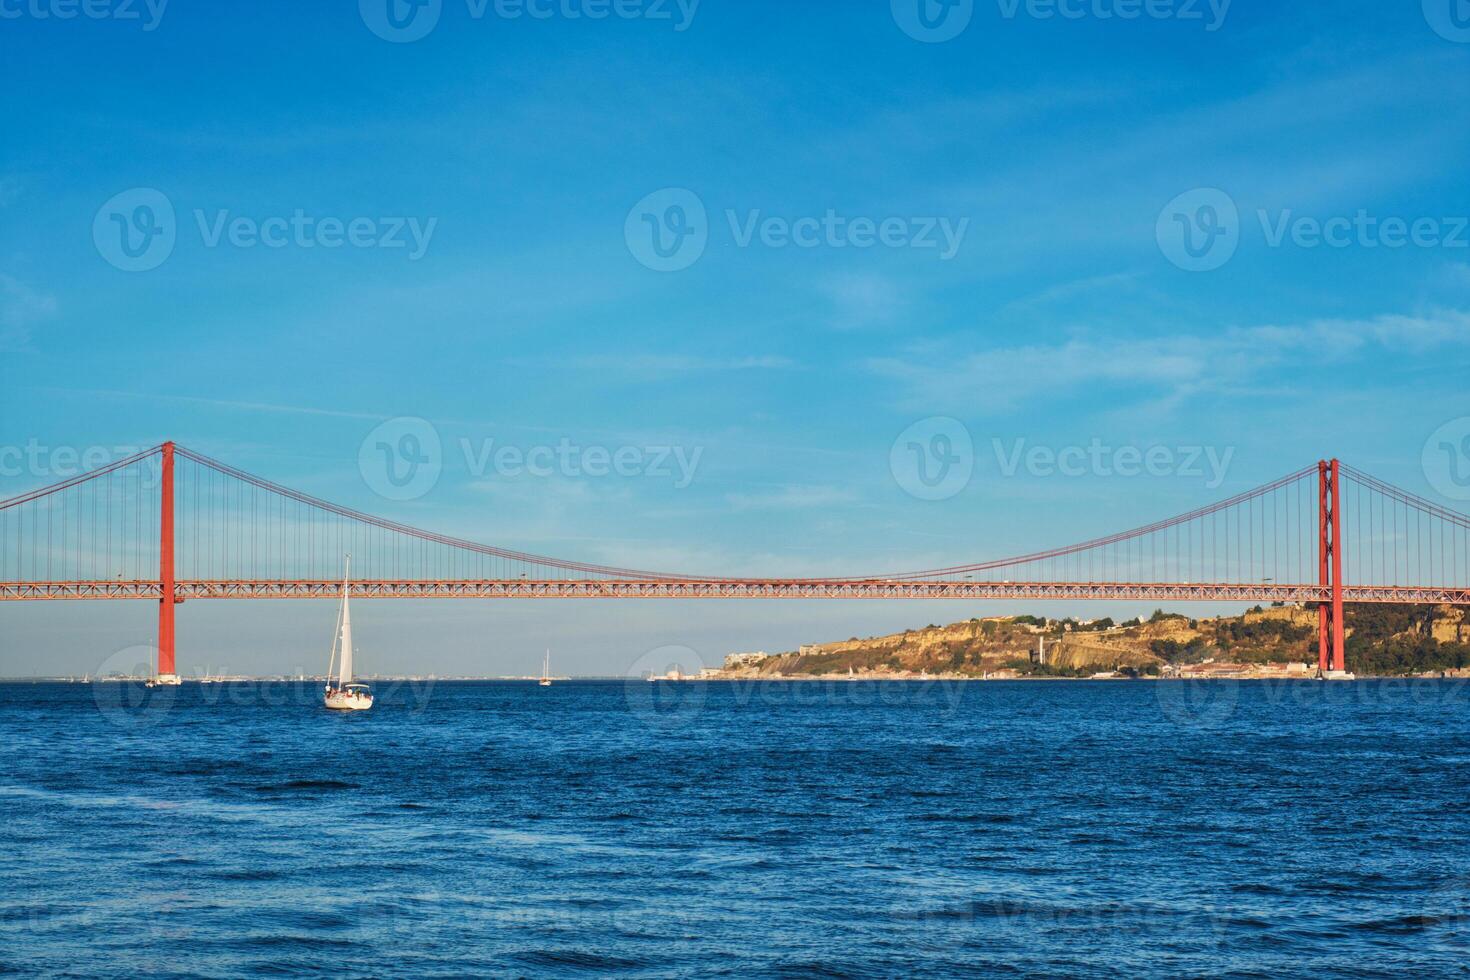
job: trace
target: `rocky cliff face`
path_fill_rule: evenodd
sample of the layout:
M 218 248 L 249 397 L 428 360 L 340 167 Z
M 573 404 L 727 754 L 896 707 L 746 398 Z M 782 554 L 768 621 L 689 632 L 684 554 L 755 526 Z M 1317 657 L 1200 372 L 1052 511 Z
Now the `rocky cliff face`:
M 947 626 L 930 626 L 893 635 L 813 645 L 769 659 L 759 667 L 759 674 L 846 673 L 850 667 L 857 673 L 927 672 L 934 673 L 980 673 L 1008 662 L 1028 663 L 1030 651 L 1037 649 L 1040 631 L 1009 619 L 976 619 Z

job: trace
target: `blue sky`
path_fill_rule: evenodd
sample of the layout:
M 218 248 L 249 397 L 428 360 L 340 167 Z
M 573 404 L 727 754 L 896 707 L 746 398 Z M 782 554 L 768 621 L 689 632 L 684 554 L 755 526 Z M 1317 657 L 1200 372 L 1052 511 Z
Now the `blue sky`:
M 1421 459 L 1431 434 L 1469 425 L 1470 290 L 1470 12 L 1464 3 L 1157 3 L 1131 19 L 1129 0 L 1016 4 L 1002 0 L 926 10 L 949 40 L 915 39 L 914 3 L 627 2 L 601 20 L 596 0 L 480 5 L 457 0 L 397 11 L 419 40 L 385 40 L 382 4 L 100 4 L 100 17 L 63 18 L 60 0 L 0 0 L 0 115 L 0 446 L 113 447 L 175 441 L 279 481 L 375 513 L 517 549 L 640 567 L 795 575 L 928 567 L 1057 545 L 1182 511 L 1333 455 L 1432 498 L 1466 507 Z M 686 645 L 701 659 L 964 618 L 996 607 L 935 604 L 383 604 L 360 612 L 365 666 L 493 673 L 533 669 L 548 644 L 568 671 L 618 674 L 654 647 Z M 315 665 L 332 613 L 307 603 L 254 608 L 194 604 L 181 615 L 181 661 L 261 671 Z M 82 670 L 152 635 L 152 610 L 139 604 L 1 609 L 0 673 Z M 424 418 L 441 442 L 442 474 L 429 492 L 405 501 L 378 495 L 358 451 L 382 422 Z M 1210 450 L 1221 466 L 1128 477 L 1091 465 L 1080 476 L 1005 467 L 1018 445 L 1058 450 L 1092 446 Z M 954 418 L 975 446 L 969 481 L 927 500 L 891 452 L 901 432 L 939 432 Z M 486 449 L 563 444 L 637 450 L 641 475 L 536 474 L 475 464 Z M 130 272 L 118 237 L 141 203 L 171 208 L 171 248 Z M 645 472 L 663 446 L 698 460 L 688 479 Z M 51 481 L 46 466 L 0 474 L 0 496 Z M 651 232 L 680 247 L 660 272 Z

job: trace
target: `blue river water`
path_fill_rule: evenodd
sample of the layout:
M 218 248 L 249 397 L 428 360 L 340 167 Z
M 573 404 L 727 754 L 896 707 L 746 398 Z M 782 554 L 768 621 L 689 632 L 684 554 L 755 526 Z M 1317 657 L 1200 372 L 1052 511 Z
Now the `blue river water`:
M 313 684 L 221 684 L 154 690 L 123 684 L 3 684 L 0 692 L 0 973 L 82 976 L 960 976 L 1464 976 L 1470 964 L 1470 689 L 1465 682 L 802 682 L 652 684 L 641 682 L 379 683 L 379 704 L 367 714 L 327 713 Z

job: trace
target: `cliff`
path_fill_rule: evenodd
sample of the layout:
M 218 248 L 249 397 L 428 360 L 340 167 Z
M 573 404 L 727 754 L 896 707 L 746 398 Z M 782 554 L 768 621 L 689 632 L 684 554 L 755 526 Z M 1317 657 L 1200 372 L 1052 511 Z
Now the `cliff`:
M 1241 615 L 1199 619 L 1159 611 L 1147 620 L 1116 624 L 1109 620 L 1087 623 L 1030 616 L 978 618 L 943 626 L 934 625 L 889 635 L 807 645 L 793 652 L 729 663 L 723 674 L 733 677 L 812 676 L 834 675 L 881 676 L 937 675 L 974 677 L 1013 673 L 1018 676 L 1074 675 L 1113 671 L 1151 675 L 1207 662 L 1252 665 L 1316 663 L 1317 611 L 1299 606 L 1256 608 Z M 1463 610 L 1451 607 L 1362 606 L 1345 610 L 1350 668 L 1358 658 L 1369 672 L 1399 673 L 1470 665 L 1470 625 Z M 1396 668 L 1381 665 L 1391 650 Z M 1038 656 L 1044 644 L 1045 663 Z

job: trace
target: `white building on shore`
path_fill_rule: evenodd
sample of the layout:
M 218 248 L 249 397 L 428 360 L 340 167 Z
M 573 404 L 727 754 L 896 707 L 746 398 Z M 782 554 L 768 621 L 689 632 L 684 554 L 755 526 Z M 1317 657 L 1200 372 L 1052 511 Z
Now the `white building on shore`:
M 723 670 L 738 670 L 757 666 L 771 656 L 762 650 L 758 652 L 732 653 L 724 657 Z

